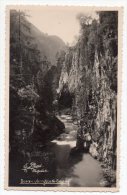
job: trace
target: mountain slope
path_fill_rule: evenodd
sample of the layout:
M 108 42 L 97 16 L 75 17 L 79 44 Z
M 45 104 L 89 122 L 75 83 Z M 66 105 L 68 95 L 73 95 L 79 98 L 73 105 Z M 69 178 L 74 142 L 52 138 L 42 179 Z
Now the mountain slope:
M 33 24 L 30 24 L 31 28 L 31 34 L 35 39 L 36 44 L 37 43 L 39 51 L 40 50 L 42 58 L 44 56 L 46 56 L 49 61 L 50 61 L 52 65 L 53 64 L 56 62 L 55 58 L 58 51 L 66 48 L 65 44 L 62 39 L 61 40 L 58 36 L 52 35 L 48 35 L 44 33 L 39 31 Z

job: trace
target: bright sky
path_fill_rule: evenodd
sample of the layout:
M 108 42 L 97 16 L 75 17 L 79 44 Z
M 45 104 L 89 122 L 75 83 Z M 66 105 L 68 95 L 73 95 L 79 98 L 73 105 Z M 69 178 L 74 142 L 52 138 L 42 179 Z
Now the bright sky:
M 78 20 L 76 18 L 77 14 L 82 13 L 89 15 L 93 15 L 93 17 L 95 16 L 95 12 L 94 11 L 89 9 L 89 11 L 85 9 L 87 8 L 81 7 L 73 7 L 65 6 L 61 7 L 55 6 L 57 7 L 45 6 L 39 6 L 37 7 L 28 7 L 23 9 L 26 10 L 26 11 L 31 17 L 28 18 L 30 22 L 34 24 L 39 30 L 50 35 L 56 35 L 58 36 L 66 43 L 72 44 L 75 39 L 75 36 L 77 36 L 80 28 Z

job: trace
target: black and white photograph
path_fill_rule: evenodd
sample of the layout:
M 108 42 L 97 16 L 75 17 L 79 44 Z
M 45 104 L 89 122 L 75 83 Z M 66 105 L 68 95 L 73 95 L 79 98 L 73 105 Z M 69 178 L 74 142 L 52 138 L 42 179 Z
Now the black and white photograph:
M 8 61 L 9 77 L 9 122 L 7 152 L 8 159 L 7 178 L 7 183 L 8 187 L 16 187 L 21 189 L 29 187 L 36 190 L 37 186 L 41 190 L 47 187 L 52 190 L 59 188 L 67 189 L 71 188 L 75 189 L 86 188 L 113 189 L 117 188 L 118 180 L 118 153 L 119 143 L 118 139 L 119 135 L 118 104 L 118 80 L 120 61 L 118 60 L 119 52 L 119 25 L 120 9 L 114 7 L 104 9 L 96 7 L 74 6 L 10 6 L 8 9 L 8 46 L 9 57 Z

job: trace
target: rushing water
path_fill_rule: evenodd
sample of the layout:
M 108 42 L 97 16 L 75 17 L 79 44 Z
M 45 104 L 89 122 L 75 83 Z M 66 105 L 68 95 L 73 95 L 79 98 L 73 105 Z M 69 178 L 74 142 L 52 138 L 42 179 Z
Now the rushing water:
M 57 139 L 52 141 L 45 146 L 42 150 L 33 151 L 30 158 L 29 162 L 26 161 L 22 166 L 22 168 L 18 171 L 16 177 L 16 173 L 14 173 L 15 179 L 19 182 L 18 185 L 23 185 L 32 186 L 30 185 L 39 186 L 71 186 L 94 187 L 98 187 L 101 185 L 100 183 L 103 178 L 102 170 L 99 162 L 93 158 L 90 154 L 86 153 L 78 153 L 73 155 L 71 154 L 72 148 L 76 147 L 76 138 L 78 126 L 72 123 L 71 116 L 67 115 L 60 116 L 60 120 L 64 122 L 65 126 L 65 133 L 61 134 Z M 15 166 L 13 171 L 15 172 Z
M 74 186 L 91 187 L 95 187 L 100 186 L 100 182 L 103 178 L 102 170 L 100 165 L 98 161 L 94 159 L 91 155 L 86 153 L 82 153 L 75 155 L 70 155 L 71 150 L 76 144 L 77 125 L 73 124 L 70 116 L 63 115 L 60 119 L 64 122 L 66 129 L 66 133 L 61 135 L 58 139 L 57 139 L 51 142 L 57 144 L 52 147 L 52 151 L 54 151 L 56 157 L 57 165 L 57 172 L 58 178 L 62 177 L 64 175 L 68 182 L 68 186 Z

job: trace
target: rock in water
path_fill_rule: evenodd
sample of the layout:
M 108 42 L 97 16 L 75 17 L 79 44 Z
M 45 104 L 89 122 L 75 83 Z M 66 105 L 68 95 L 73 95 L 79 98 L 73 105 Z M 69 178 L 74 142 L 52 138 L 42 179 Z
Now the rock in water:
M 95 158 L 97 158 L 98 157 L 97 144 L 96 142 L 93 142 L 90 147 L 89 149 L 89 153 Z

